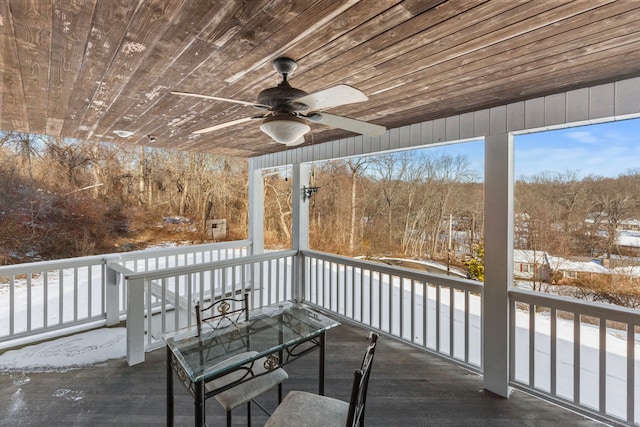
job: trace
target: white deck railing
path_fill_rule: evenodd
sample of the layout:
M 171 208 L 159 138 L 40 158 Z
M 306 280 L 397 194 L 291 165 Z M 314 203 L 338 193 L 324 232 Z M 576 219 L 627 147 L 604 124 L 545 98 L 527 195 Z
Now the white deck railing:
M 410 269 L 401 268 L 313 251 L 302 251 L 305 259 L 304 290 L 304 300 L 308 303 L 364 325 L 440 355 L 476 371 L 482 371 L 481 343 L 482 335 L 482 283 L 452 276 L 435 275 Z
M 126 287 L 118 286 L 116 275 L 106 269 L 107 263 L 116 263 L 134 271 L 150 271 L 176 266 L 197 264 L 202 262 L 228 259 L 247 255 L 251 249 L 249 240 L 221 243 L 165 248 L 62 260 L 47 261 L 0 267 L 0 349 L 77 330 L 118 323 L 125 314 L 126 306 Z
M 639 337 L 640 311 L 605 304 L 588 302 L 536 292 L 514 289 L 509 292 L 511 308 L 510 313 L 510 376 L 512 386 L 597 418 L 604 420 L 613 420 L 633 425 L 640 422 L 635 410 L 636 402 L 640 395 L 639 382 L 636 378 L 640 364 Z
M 126 317 L 128 330 L 128 360 L 134 364 L 144 359 L 144 351 L 160 346 L 162 333 L 193 323 L 192 306 L 196 299 L 203 301 L 215 296 L 252 289 L 252 305 L 256 307 L 298 297 L 313 306 L 397 338 L 446 358 L 477 372 L 482 372 L 482 304 L 483 284 L 466 279 L 437 275 L 313 251 L 283 251 L 251 256 L 249 241 L 175 248 L 0 267 L 0 348 L 15 346 L 25 341 L 69 333 L 69 327 L 78 329 L 117 323 Z M 636 402 L 640 397 L 638 388 L 640 313 L 635 310 L 559 297 L 512 288 L 509 292 L 510 316 L 510 385 L 599 419 L 633 425 L 639 423 Z
M 145 352 L 163 346 L 162 335 L 167 332 L 192 325 L 195 320 L 194 306 L 196 301 L 205 302 L 221 296 L 242 293 L 250 290 L 252 296 L 250 300 L 252 308 L 292 299 L 293 281 L 296 251 L 281 251 L 266 254 L 166 268 L 152 271 L 135 272 L 115 263 L 108 264 L 107 268 L 116 272 L 121 276 L 126 295 L 127 338 L 127 361 L 131 365 L 143 362 Z

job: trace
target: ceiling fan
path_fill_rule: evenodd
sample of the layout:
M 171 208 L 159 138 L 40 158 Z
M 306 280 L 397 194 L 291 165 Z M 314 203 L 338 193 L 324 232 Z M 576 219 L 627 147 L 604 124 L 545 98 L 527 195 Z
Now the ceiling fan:
M 339 106 L 368 100 L 367 96 L 359 90 L 347 85 L 339 85 L 310 94 L 291 86 L 288 82 L 288 78 L 298 66 L 295 60 L 281 56 L 273 61 L 274 68 L 282 77 L 282 81 L 278 86 L 266 89 L 260 92 L 256 103 L 238 100 L 191 93 L 172 91 L 172 94 L 195 97 L 252 106 L 267 111 L 260 115 L 246 117 L 198 130 L 192 133 L 201 134 L 255 120 L 263 120 L 259 128 L 277 142 L 290 146 L 298 145 L 304 142 L 304 134 L 310 131 L 309 121 L 314 122 L 368 136 L 378 136 L 384 134 L 386 127 L 342 116 L 325 113 L 323 110 Z

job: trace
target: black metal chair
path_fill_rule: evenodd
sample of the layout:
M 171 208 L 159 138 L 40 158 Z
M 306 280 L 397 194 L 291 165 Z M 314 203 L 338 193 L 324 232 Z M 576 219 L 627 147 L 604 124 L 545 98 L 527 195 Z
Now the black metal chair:
M 278 386 L 278 401 L 282 401 L 282 383 L 288 378 L 288 374 L 279 366 L 274 368 L 274 362 L 266 357 L 262 357 L 223 377 L 205 383 L 206 396 L 235 382 L 239 383 L 225 390 L 214 395 L 216 399 L 226 411 L 227 417 L 227 426 L 232 426 L 232 410 L 243 404 L 247 403 L 247 425 L 251 427 L 251 406 L 252 402 L 268 414 L 270 413 L 259 403 L 255 399 L 262 394 Z M 242 320 L 248 321 L 248 293 L 244 293 L 243 299 L 228 297 L 216 300 L 206 307 L 201 309 L 198 302 L 196 306 L 196 315 L 198 334 L 200 336 L 203 324 L 215 328 L 235 326 Z M 233 356 L 222 364 L 233 364 L 236 360 L 244 358 L 250 353 L 258 353 L 249 351 Z M 244 382 L 240 382 L 250 374 L 253 378 Z M 210 316 L 202 316 L 208 312 Z
M 378 334 L 372 334 L 370 342 L 367 348 L 360 368 L 355 371 L 351 395 L 349 402 L 302 391 L 290 391 L 268 420 L 264 427 L 329 427 L 333 426 L 364 427 L 364 419 L 366 399 L 369 379 L 378 338 Z

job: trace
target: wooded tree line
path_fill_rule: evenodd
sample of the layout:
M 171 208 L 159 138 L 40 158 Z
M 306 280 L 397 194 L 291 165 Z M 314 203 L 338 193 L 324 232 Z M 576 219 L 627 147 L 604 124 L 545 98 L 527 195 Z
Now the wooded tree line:
M 520 249 L 539 249 L 559 256 L 575 255 L 610 258 L 612 254 L 627 255 L 638 255 L 637 251 L 632 248 L 616 245 L 617 231 L 625 227 L 625 222 L 640 220 L 640 170 L 630 170 L 614 178 L 591 176 L 580 178 L 576 172 L 569 171 L 562 173 L 545 173 L 532 176 L 518 181 L 515 190 L 515 246 Z
M 320 188 L 310 199 L 310 243 L 313 248 L 334 253 L 349 255 L 367 255 L 400 254 L 410 257 L 445 259 L 449 251 L 449 236 L 452 236 L 452 251 L 461 246 L 470 247 L 472 243 L 482 239 L 483 225 L 483 188 L 476 173 L 471 170 L 469 161 L 465 156 L 430 155 L 425 151 L 415 151 L 318 163 L 312 169 L 311 185 Z M 267 211 L 276 211 L 279 219 L 289 219 L 291 211 L 290 197 L 291 189 L 287 174 L 269 175 L 266 188 L 269 204 Z M 281 220 L 271 225 L 270 233 L 285 241 L 289 238 L 290 223 Z
M 246 160 L 192 153 L 101 143 L 60 139 L 16 133 L 0 134 L 0 237 L 1 241 L 0 264 L 29 261 L 29 253 L 48 259 L 108 252 L 132 238 L 132 232 L 146 230 L 146 235 L 135 237 L 153 243 L 161 239 L 151 235 L 163 233 L 163 217 L 180 215 L 190 219 L 190 223 L 182 227 L 193 231 L 182 236 L 202 240 L 205 219 L 226 218 L 230 239 L 247 238 L 247 164 Z M 130 245 L 133 250 L 141 246 Z
M 247 164 L 246 160 L 193 153 L 49 138 L 15 133 L 0 134 L 0 219 L 3 254 L 0 263 L 13 262 L 7 254 L 12 251 L 24 254 L 32 249 L 49 259 L 112 251 L 124 229 L 153 228 L 164 216 L 179 215 L 191 218 L 195 239 L 203 239 L 205 219 L 227 219 L 229 231 L 228 239 L 247 238 L 248 209 Z M 312 167 L 311 185 L 320 188 L 310 199 L 310 239 L 312 248 L 345 255 L 393 255 L 451 261 L 459 264 L 483 239 L 483 183 L 464 155 L 431 154 L 426 149 L 318 163 Z M 515 242 L 517 248 L 542 250 L 558 255 L 608 255 L 622 251 L 615 244 L 615 231 L 624 220 L 640 218 L 640 171 L 631 171 L 616 178 L 589 177 L 580 179 L 574 172 L 536 175 L 517 181 L 515 193 Z M 264 173 L 265 209 L 265 240 L 268 247 L 289 247 L 291 241 L 292 190 L 288 172 Z
M 311 246 L 316 249 L 347 255 L 372 255 L 391 254 L 445 261 L 451 255 L 453 263 L 461 264 L 465 256 L 472 255 L 474 246 L 483 242 L 483 185 L 479 176 L 471 169 L 469 160 L 465 156 L 431 155 L 426 150 L 318 163 L 313 168 L 312 184 L 320 188 L 310 199 Z M 616 245 L 616 233 L 627 220 L 640 220 L 640 171 L 628 171 L 615 178 L 592 176 L 580 178 L 577 172 L 545 173 L 523 178 L 515 183 L 515 249 L 535 249 L 559 256 L 609 257 L 613 254 L 638 255 L 635 249 Z M 277 212 L 278 221 L 271 223 L 272 236 L 277 235 L 283 242 L 289 239 L 291 204 L 290 182 L 281 175 L 270 175 L 267 192 L 272 205 L 266 210 Z

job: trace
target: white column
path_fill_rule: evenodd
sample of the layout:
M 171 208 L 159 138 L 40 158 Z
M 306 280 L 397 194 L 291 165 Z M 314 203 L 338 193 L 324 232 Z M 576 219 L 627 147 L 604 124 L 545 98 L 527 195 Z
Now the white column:
M 251 242 L 251 250 L 250 255 L 258 255 L 264 253 L 264 180 L 262 171 L 253 167 L 253 162 L 251 159 L 249 164 L 248 201 L 248 237 Z M 250 302 L 250 307 L 255 307 L 261 304 L 257 302 L 262 300 L 262 284 L 260 281 L 260 264 L 256 263 L 247 267 L 246 271 L 248 283 L 244 285 L 254 290 Z
M 264 184 L 261 170 L 255 169 L 254 170 L 250 163 L 248 190 L 249 191 L 248 200 L 248 225 L 249 239 L 252 243 L 252 255 L 256 255 L 264 253 Z
M 309 164 L 294 164 L 292 169 L 293 177 L 293 193 L 292 197 L 293 205 L 292 232 L 292 249 L 303 250 L 309 248 L 309 200 L 305 200 L 304 191 L 304 187 L 309 187 L 310 169 Z
M 293 211 L 292 216 L 292 249 L 299 250 L 304 250 L 309 248 L 309 200 L 305 200 L 304 187 L 309 186 L 309 171 L 310 169 L 308 164 L 294 164 L 292 168 L 293 179 L 292 190 Z M 304 259 L 302 255 L 298 254 L 295 259 L 293 289 L 293 298 L 297 301 L 301 301 L 303 296 L 304 265 Z
M 119 288 L 120 274 L 107 263 L 104 267 L 105 269 L 106 282 L 105 287 L 105 299 L 106 321 L 107 326 L 112 326 L 118 324 L 120 320 L 119 303 Z
M 134 279 L 132 280 L 127 280 L 127 310 L 126 333 L 126 356 L 129 367 L 144 362 L 145 358 L 145 342 L 144 323 L 145 319 L 144 306 L 144 279 Z
M 509 313 L 508 290 L 512 283 L 513 265 L 513 136 L 507 133 L 485 137 L 485 194 L 484 201 L 485 223 L 485 275 L 483 305 L 483 335 L 484 388 L 500 396 L 508 397 L 510 393 L 509 384 Z

